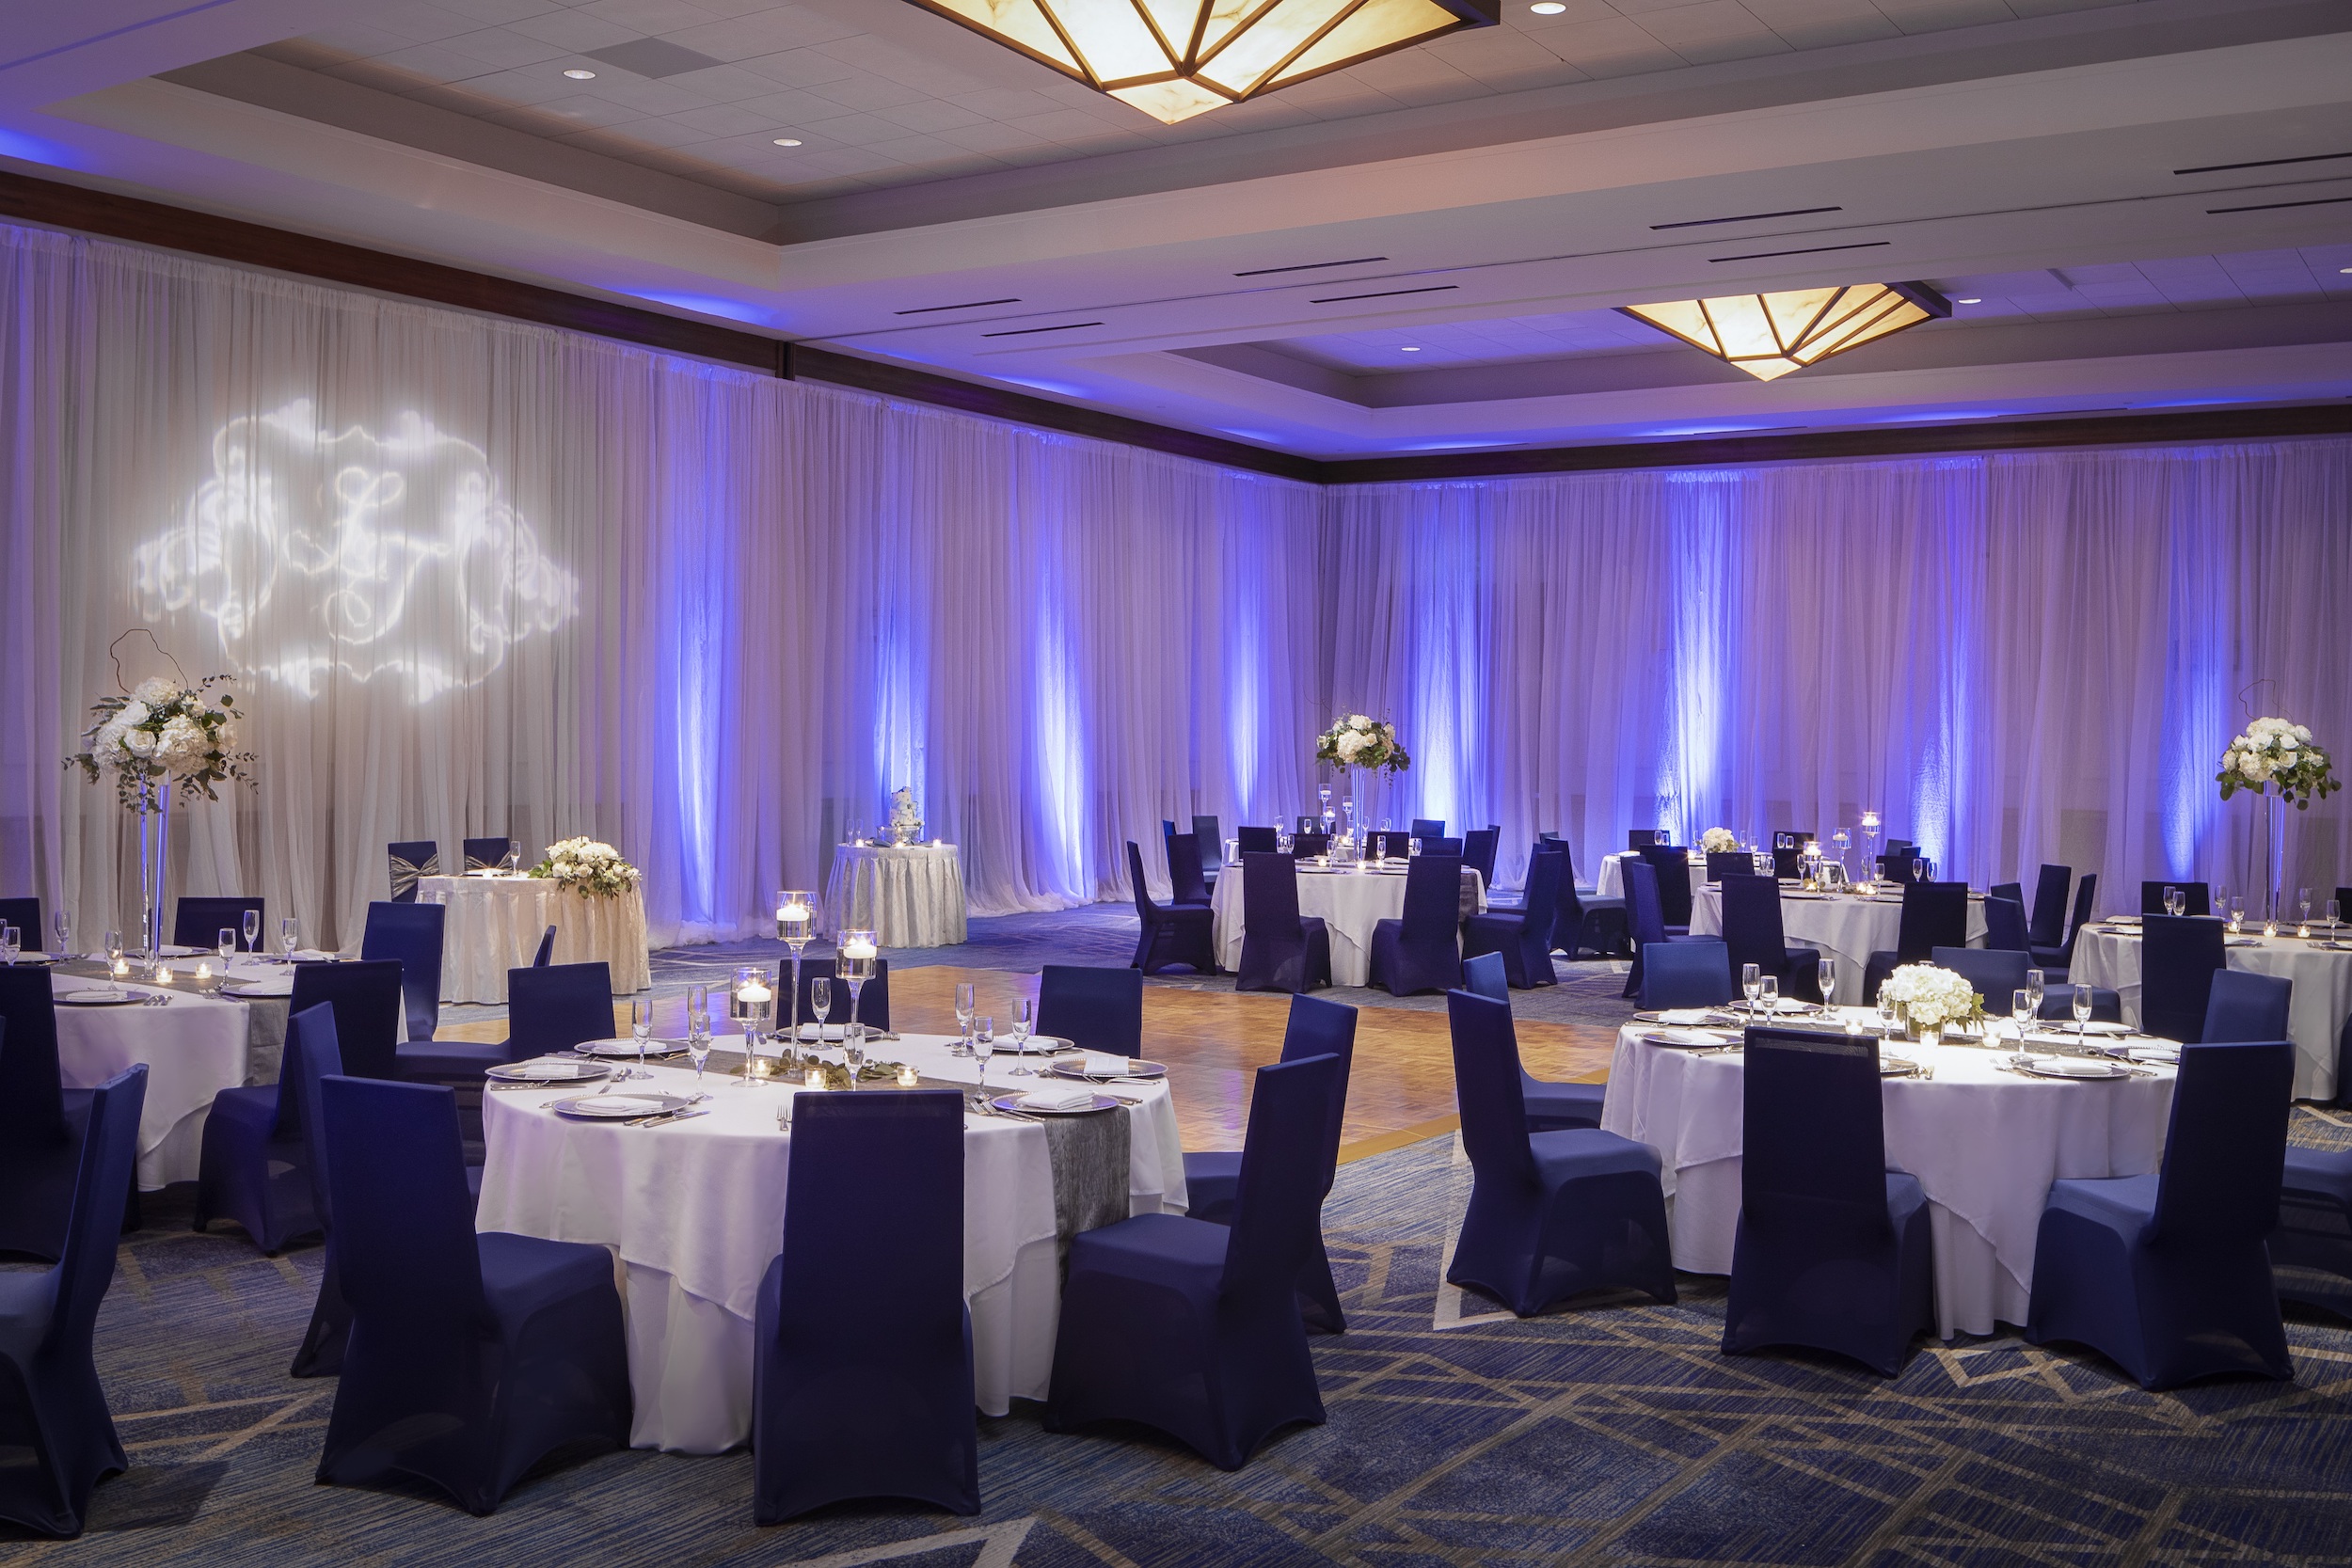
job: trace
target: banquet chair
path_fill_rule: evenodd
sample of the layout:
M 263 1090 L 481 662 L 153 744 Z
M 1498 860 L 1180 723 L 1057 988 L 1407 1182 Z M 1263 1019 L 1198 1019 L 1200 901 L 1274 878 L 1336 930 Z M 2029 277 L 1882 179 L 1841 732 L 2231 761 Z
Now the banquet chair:
M 2071 866 L 2042 863 L 2038 869 L 2037 881 L 2027 925 L 2029 942 L 2054 946 L 2063 939 L 2068 895 L 2073 874 Z
M 1445 1278 L 1456 1286 L 1476 1286 L 1525 1318 L 1574 1294 L 1598 1289 L 1636 1289 L 1667 1305 L 1677 1300 L 1658 1152 L 1648 1146 L 1594 1128 L 1531 1132 L 1509 1005 L 1456 990 L 1446 997 L 1463 1146 L 1473 1170 L 1473 1187 Z
M 1336 1057 L 1315 1056 L 1257 1069 L 1234 1205 L 1229 1224 L 1154 1212 L 1076 1233 L 1070 1244 L 1045 1420 L 1048 1430 L 1066 1433 L 1104 1418 L 1138 1421 L 1175 1437 L 1222 1470 L 1237 1470 L 1270 1433 L 1295 1422 L 1321 1423 L 1326 1417 L 1296 1298 L 1296 1286 L 1311 1256 L 1329 1148 Z
M 1294 834 L 1293 858 L 1303 859 L 1328 853 L 1331 835 L 1324 832 L 1301 830 Z
M 1651 846 L 1671 843 L 1671 835 L 1662 830 L 1649 829 L 1628 830 L 1627 846 L 1629 851 L 1636 851 Z
M 1621 895 L 1604 896 L 1585 894 L 1577 887 L 1571 849 L 1565 840 L 1550 839 L 1563 862 L 1558 887 L 1558 905 L 1552 931 L 1555 947 L 1574 961 L 1586 948 L 1605 957 L 1631 951 L 1625 899 Z
M 2276 1291 L 2281 1299 L 2320 1307 L 2344 1317 L 2352 1317 L 2352 1148 L 2322 1148 L 2290 1142 L 2285 1148 L 2278 1221 L 2266 1241 Z
M 1662 944 L 1652 944 L 1645 952 L 1645 975 L 1636 1005 L 1645 1012 L 1664 1009 L 1719 1006 L 1730 1003 L 1736 991 L 1726 943 L 1716 938 L 1692 937 Z
M 1629 860 L 1621 863 L 1633 958 L 1622 994 L 1629 999 L 1642 993 L 1647 953 L 1651 947 L 1703 940 L 1670 933 L 1664 926 L 1657 890 L 1655 870 L 1643 861 Z
M 1804 875 L 1804 853 L 1802 847 L 1776 846 L 1772 850 L 1774 877 L 1778 879 L 1800 879 Z
M 324 1003 L 333 1006 L 341 1052 L 347 1074 L 395 1081 L 405 1076 L 399 1038 L 402 1004 L 401 965 L 389 960 L 341 962 L 304 962 L 294 965 L 289 1017 Z M 456 1042 L 438 1042 L 445 1047 Z
M 1133 895 L 1139 923 L 1139 939 L 1131 966 L 1146 974 L 1156 974 L 1172 965 L 1182 965 L 1202 974 L 1218 973 L 1213 931 L 1214 914 L 1206 902 L 1160 904 L 1150 895 L 1139 847 L 1134 841 L 1126 841 Z M 1168 841 L 1172 868 L 1177 844 L 1193 842 L 1182 834 Z M 1196 858 L 1190 869 L 1196 881 L 1201 874 Z
M 374 901 L 368 904 L 359 956 L 364 960 L 392 960 L 401 963 L 406 1038 L 411 1041 L 430 1041 L 437 1026 L 447 905 L 432 903 Z
M 629 1440 L 631 1403 L 622 1311 L 612 1253 L 603 1245 L 476 1229 L 461 1158 L 455 1094 L 445 1087 L 335 1076 L 320 1084 L 340 1284 L 354 1315 L 315 1479 L 326 1484 L 365 1485 L 401 1475 L 439 1487 L 473 1514 L 489 1514 L 516 1482 L 556 1449 L 588 1444 L 624 1449 Z
M 798 1019 L 804 1023 L 815 1020 L 812 997 L 814 982 L 820 977 L 832 980 L 830 1015 L 823 1022 L 830 1028 L 850 1022 L 852 1000 L 846 983 L 837 982 L 835 960 L 832 956 L 803 957 L 799 986 Z M 889 960 L 877 957 L 872 976 L 864 983 L 857 998 L 856 1016 L 872 1033 L 890 1033 Z M 788 959 L 779 960 L 776 991 L 778 1002 L 777 1028 L 787 1027 L 790 1021 L 784 1011 L 791 967 Z M 724 1015 L 714 1004 L 714 1017 Z
M 286 1062 L 281 1068 L 281 1082 L 292 1068 L 300 1101 L 305 1147 L 305 1171 L 310 1184 L 312 1209 L 324 1239 L 324 1266 L 311 1315 L 287 1375 L 297 1378 L 336 1375 L 340 1370 L 350 1327 L 350 1307 L 342 1291 L 325 1164 L 326 1150 L 321 1085 L 326 1078 L 344 1076 L 332 1007 L 323 1004 L 289 1018 Z
M 392 902 L 416 903 L 420 878 L 439 875 L 437 841 L 395 841 L 387 845 L 389 894 Z
M 1709 851 L 1706 856 L 1705 878 L 1709 884 L 1719 884 L 1729 875 L 1756 875 L 1755 858 L 1752 853 L 1742 850 L 1724 852 Z
M 1500 827 L 1490 824 L 1487 828 L 1467 831 L 1463 836 L 1462 857 L 1465 866 L 1479 871 L 1482 888 L 1489 890 L 1493 888 L 1495 865 L 1499 848 Z
M 1300 815 L 1295 818 L 1294 833 L 1317 832 L 1323 831 L 1323 818 L 1317 816 Z
M 2201 1042 L 2216 973 L 2226 967 L 2225 923 L 2213 917 L 2156 915 L 2142 916 L 2141 984 L 2141 1024 L 2149 1034 L 2190 1043 Z
M 1402 918 L 1386 918 L 1375 922 L 1371 942 L 1368 984 L 1383 987 L 1395 996 L 1451 990 L 1460 983 L 1459 932 L 1462 863 L 1458 857 L 1425 852 L 1407 866 Z
M 1888 1378 L 1900 1372 L 1915 1335 L 1935 1325 L 1931 1227 L 1926 1195 L 1917 1178 L 1887 1167 L 1876 1038 L 1751 1027 L 1745 1035 L 1741 1194 L 1722 1347 L 1726 1355 L 1795 1345 L 1849 1356 Z
M 2201 1038 L 2204 1044 L 2260 1042 L 2288 1038 L 2293 983 L 2287 978 L 2225 968 L 2214 972 Z
M 1932 863 L 1912 847 L 1895 850 L 1890 845 L 1890 851 L 1878 857 L 1876 863 L 1881 878 L 1903 885 L 1931 879 L 1933 875 Z
M 1279 831 L 1271 827 L 1240 826 L 1236 831 L 1237 851 L 1242 854 L 1256 853 L 1274 853 L 1279 851 Z
M 1248 853 L 1242 857 L 1243 941 L 1235 990 L 1303 992 L 1333 983 L 1327 925 L 1319 917 L 1304 917 L 1299 913 L 1298 878 L 1294 858 L 1278 854 Z
M 544 968 L 551 964 L 554 945 L 558 932 L 558 926 L 550 924 L 546 928 L 534 952 L 532 967 Z
M 2266 1242 L 2280 1219 L 2295 1047 L 2280 1041 L 2188 1047 L 2182 1052 L 2159 1172 L 2153 1175 L 2055 1180 L 2039 1223 L 2026 1338 L 2035 1345 L 2065 1340 L 2089 1346 L 2112 1359 L 2146 1389 L 2163 1389 L 2220 1373 L 2249 1373 L 2285 1381 L 2293 1376 Z
M 0 1274 L 0 1431 L 21 1457 L 0 1468 L 0 1520 L 52 1537 L 77 1537 L 85 1527 L 91 1492 L 102 1480 L 129 1468 L 95 1364 L 93 1338 L 97 1314 L 116 1271 L 119 1231 L 133 1182 L 149 1068 L 136 1063 L 89 1092 L 87 1149 L 75 1171 L 69 1205 L 69 1221 L 57 1261 L 46 1271 Z
M 2099 878 L 2097 873 L 2087 873 L 2077 881 L 2074 906 L 2063 942 L 2056 947 L 2036 943 L 2031 946 L 2036 962 L 2050 979 L 2065 979 L 2071 968 L 2072 958 L 2081 928 L 2089 922 L 2093 909 Z
M 1330 1116 L 1327 1135 L 1327 1156 L 1321 1167 L 1322 1194 L 1327 1198 L 1335 1177 L 1359 1014 L 1353 1006 L 1307 996 L 1293 996 L 1279 1058 L 1291 1062 L 1319 1055 L 1335 1056 L 1340 1067 L 1332 1082 Z M 1189 1217 L 1219 1224 L 1230 1224 L 1244 1158 L 1241 1151 L 1186 1152 L 1183 1157 Z M 1296 1288 L 1300 1311 L 1309 1327 L 1334 1333 L 1345 1331 L 1345 1322 L 1318 1224 Z
M 1422 856 L 1440 855 L 1460 858 L 1463 853 L 1463 842 L 1460 838 L 1441 837 L 1420 837 L 1414 841 L 1419 844 Z
M 0 967 L 0 1252 L 54 1261 L 62 1256 L 91 1106 L 91 1091 L 63 1089 L 50 974 L 43 967 Z
M 2015 952 L 2026 956 L 2028 967 L 2032 966 L 2029 930 L 2022 900 L 2004 895 L 1997 887 L 1985 901 L 1987 930 L 1986 948 L 1994 950 Z M 2015 884 L 2005 884 L 2013 889 Z
M 1998 1019 L 2010 1018 L 2014 992 L 2026 988 L 2030 958 L 2026 952 L 2010 949 L 1940 946 L 1933 949 L 1928 961 L 1965 977 L 1981 1000 L 1985 1013 Z M 2075 987 L 2068 983 L 2047 984 L 2036 1019 L 2046 1021 L 2072 1021 Z M 2122 1022 L 2120 993 L 2109 988 L 2091 988 L 2092 1001 L 2091 1020 L 2107 1022 Z
M 1986 895 L 1990 898 L 2005 898 L 2016 903 L 2023 909 L 2026 904 L 2022 882 L 1989 884 Z
M 1558 978 L 1549 956 L 1558 903 L 1558 880 L 1565 866 L 1565 856 L 1555 853 L 1536 853 L 1530 858 L 1521 908 L 1517 911 L 1492 908 L 1463 922 L 1463 958 L 1494 952 L 1502 956 L 1509 984 L 1521 990 L 1555 984 Z
M 1216 876 L 1224 866 L 1219 819 L 1214 816 L 1195 816 L 1192 819 L 1194 835 L 1200 847 L 1204 875 L 1213 891 Z
M 1395 860 L 1404 860 L 1410 858 L 1413 836 L 1407 832 L 1393 831 L 1375 831 L 1367 837 L 1367 853 Z
M 1412 818 L 1409 824 L 1409 835 L 1416 838 L 1440 838 L 1446 835 L 1444 819 Z
M 866 1497 L 909 1497 L 965 1515 L 980 1512 L 972 1326 L 963 1291 L 964 1101 L 954 1090 L 916 1089 L 804 1097 L 793 1116 L 781 1251 L 760 1279 L 755 1318 L 753 1408 L 754 1518 L 760 1525 L 779 1524 L 830 1503 Z
M 2211 888 L 2207 883 L 2177 879 L 2143 880 L 2140 911 L 2143 915 L 2167 913 L 2163 900 L 2165 888 L 2177 888 L 2184 895 L 2184 916 L 2207 916 L 2213 913 L 2211 907 Z
M 1896 949 L 1871 951 L 1866 964 L 1862 995 L 1866 1004 L 1875 999 L 1880 986 L 1897 966 L 1927 962 L 1935 946 L 1966 946 L 1968 934 L 1968 888 L 1964 882 L 1915 881 L 1903 884 Z
M 566 1051 L 586 1041 L 616 1037 L 608 964 L 601 960 L 580 964 L 539 966 L 508 970 L 509 1036 L 502 1042 L 439 1039 L 408 1042 L 396 1047 L 397 1072 L 381 1075 L 411 1081 L 479 1085 L 488 1068 Z M 345 1019 L 339 1010 L 337 1025 L 347 1064 L 351 1060 Z M 375 1077 L 346 1067 L 348 1075 Z
M 262 934 L 253 945 L 258 950 L 276 937 L 268 927 L 264 898 L 183 896 L 176 901 L 171 942 L 177 945 L 211 951 L 215 947 L 220 929 L 234 929 L 243 947 L 243 919 L 247 910 L 257 914 Z
M 1041 967 L 1035 1014 L 1035 1033 L 1067 1040 L 1083 1050 L 1136 1056 L 1141 1050 L 1143 975 L 1135 969 L 1047 964 Z
M 202 1234 L 215 1217 L 236 1221 L 265 1256 L 276 1257 L 287 1242 L 320 1228 L 314 1206 L 302 1113 L 299 1036 L 289 1026 L 275 1085 L 227 1087 L 216 1092 L 203 1124 L 192 1229 Z
M 1661 916 L 1669 935 L 1686 934 L 1692 920 L 1692 894 L 1687 851 L 1670 845 L 1653 845 L 1641 849 L 1640 860 L 1653 868 L 1657 876 Z
M 1728 972 L 1738 974 L 1748 962 L 1757 964 L 1760 974 L 1776 976 L 1781 996 L 1821 1003 L 1819 975 L 1820 951 L 1812 947 L 1792 947 L 1786 942 L 1779 884 L 1775 879 L 1747 871 L 1725 876 L 1721 882 L 1723 941 L 1728 951 Z
M 1171 904 L 1206 909 L 1210 904 L 1210 892 L 1206 879 L 1200 842 L 1195 833 L 1168 834 L 1164 842 L 1171 889 Z
M 19 931 L 21 945 L 26 951 L 46 950 L 49 934 L 42 921 L 42 906 L 39 896 L 0 898 L 0 927 L 13 927 Z
M 468 871 L 490 869 L 501 865 L 507 855 L 516 847 L 516 840 L 502 836 L 466 838 L 462 840 L 463 870 Z
M 1522 1101 L 1529 1132 L 1599 1127 L 1606 1088 L 1606 1083 L 1557 1083 L 1534 1078 L 1522 1065 L 1520 1072 Z M 1502 954 L 1488 953 L 1464 958 L 1462 989 L 1470 994 L 1508 1005 L 1509 991 Z

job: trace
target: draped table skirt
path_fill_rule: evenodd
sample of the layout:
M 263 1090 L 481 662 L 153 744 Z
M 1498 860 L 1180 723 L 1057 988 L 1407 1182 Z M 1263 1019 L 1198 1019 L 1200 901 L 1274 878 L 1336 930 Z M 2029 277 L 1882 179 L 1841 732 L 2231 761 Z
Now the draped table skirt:
M 1901 897 L 1803 893 L 1784 884 L 1780 898 L 1785 942 L 1790 946 L 1814 948 L 1838 962 L 1833 1004 L 1860 1006 L 1869 1000 L 1863 995 L 1864 974 L 1870 953 L 1898 949 Z M 1722 896 L 1720 884 L 1694 886 L 1691 935 L 1720 936 L 1722 929 Z M 1968 906 L 1966 946 L 1982 946 L 1988 934 L 1982 895 L 1971 894 Z
M 612 898 L 564 892 L 551 880 L 531 877 L 469 876 L 421 878 L 419 898 L 446 903 L 441 1001 L 503 1005 L 508 970 L 531 965 L 547 926 L 557 927 L 552 963 L 605 961 L 609 966 L 613 995 L 627 995 L 651 986 L 643 894 L 638 888 Z
M 1368 984 L 1373 933 L 1379 919 L 1402 918 L 1407 875 L 1403 870 L 1378 871 L 1362 868 L 1326 869 L 1301 864 L 1297 876 L 1300 915 L 1327 921 L 1334 984 L 1359 987 Z M 1243 876 L 1239 867 L 1229 867 L 1219 876 L 1212 894 L 1213 931 L 1220 966 L 1229 971 L 1238 970 L 1246 930 L 1243 905 Z M 1478 871 L 1463 867 L 1460 919 L 1486 910 L 1486 889 Z
M 1995 1333 L 1996 1323 L 2026 1323 L 2040 1218 L 2053 1180 L 2149 1174 L 2158 1169 L 2172 1094 L 2173 1071 L 2102 1082 L 2042 1080 L 2003 1072 L 1994 1066 L 1994 1053 L 1973 1045 L 1925 1046 L 1892 1041 L 1891 1050 L 1932 1065 L 1933 1079 L 1890 1078 L 1883 1085 L 1886 1163 L 1919 1179 L 1930 1203 L 1939 1331 L 1944 1338 Z M 1604 1102 L 1602 1128 L 1656 1148 L 1661 1158 L 1675 1265 L 1690 1273 L 1729 1275 L 1740 1205 L 1744 1068 L 1740 1054 L 1707 1054 L 1643 1042 L 1641 1025 L 1620 1029 Z
M 634 1446 L 714 1454 L 750 1437 L 756 1291 L 768 1265 L 781 1252 L 790 1139 L 777 1114 L 798 1090 L 779 1083 L 752 1088 L 718 1070 L 723 1057 L 713 1055 L 707 1117 L 649 1129 L 565 1120 L 544 1107 L 564 1091 L 490 1091 L 484 1101 L 487 1153 L 477 1227 L 607 1245 L 620 1258 L 634 1408 Z M 1013 1398 L 1043 1399 L 1050 1378 L 1060 1288 L 1054 1163 L 1044 1124 L 966 1117 L 963 1276 L 973 1324 L 977 1398 L 981 1411 L 1002 1416 Z M 1141 1104 L 1114 1114 L 1128 1117 L 1127 1208 L 1132 1214 L 1185 1210 L 1180 1134 L 1166 1083 L 1116 1086 Z M 912 1063 L 927 1080 L 972 1083 L 977 1064 L 948 1055 L 953 1037 L 913 1036 L 871 1047 L 874 1055 Z M 655 1068 L 650 1092 L 693 1093 L 691 1068 Z M 991 1062 L 992 1090 L 1013 1091 L 1040 1080 L 1005 1078 L 1008 1057 Z
M 2292 982 L 2288 1033 L 2296 1049 L 2293 1094 L 2298 1100 L 2332 1101 L 2338 1093 L 2338 1052 L 2348 1017 L 2352 1017 L 2352 951 L 2338 951 L 2299 938 L 2246 936 L 2252 945 L 2225 947 L 2225 959 L 2229 968 L 2285 978 Z M 2141 1017 L 2141 937 L 2087 926 L 2078 934 L 2070 977 L 2076 982 L 2118 990 L 2125 1020 L 2137 1026 Z
M 881 948 L 916 948 L 960 944 L 967 939 L 965 890 L 958 847 L 947 842 L 901 846 L 837 845 L 823 901 L 828 936 L 845 929 L 872 929 Z

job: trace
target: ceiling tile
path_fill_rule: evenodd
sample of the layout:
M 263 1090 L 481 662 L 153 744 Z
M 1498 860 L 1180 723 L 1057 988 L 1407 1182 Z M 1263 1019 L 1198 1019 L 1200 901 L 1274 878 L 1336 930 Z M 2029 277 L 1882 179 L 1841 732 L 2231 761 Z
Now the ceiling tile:
M 580 53 L 627 41 L 644 35 L 617 23 L 575 9 L 549 12 L 508 24 L 511 31 Z
M 1880 8 L 1906 33 L 1920 33 L 2015 20 L 2015 14 L 2003 0 L 1879 0 Z

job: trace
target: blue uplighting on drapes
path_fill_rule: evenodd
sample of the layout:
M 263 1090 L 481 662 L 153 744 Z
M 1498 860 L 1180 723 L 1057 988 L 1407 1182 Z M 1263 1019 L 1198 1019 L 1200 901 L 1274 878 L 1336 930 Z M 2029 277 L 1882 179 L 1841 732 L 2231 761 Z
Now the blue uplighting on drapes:
M 1723 816 L 1719 768 L 1728 719 L 1734 609 L 1727 572 L 1739 477 L 1728 472 L 1669 473 L 1670 572 L 1666 594 L 1672 628 L 1670 742 L 1659 757 L 1659 800 L 1654 826 L 1672 830 L 1677 843 L 1692 844 Z

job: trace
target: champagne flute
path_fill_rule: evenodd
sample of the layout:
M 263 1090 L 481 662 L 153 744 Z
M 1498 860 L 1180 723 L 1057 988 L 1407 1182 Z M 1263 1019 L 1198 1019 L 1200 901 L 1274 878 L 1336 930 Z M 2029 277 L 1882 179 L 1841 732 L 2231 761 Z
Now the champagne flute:
M 13 967 L 22 950 L 22 936 L 20 928 L 12 925 L 0 927 L 0 958 L 8 967 Z
M 1741 986 L 1749 1012 L 1753 1015 L 1760 991 L 1760 967 L 1754 962 L 1742 965 Z
M 953 1053 L 969 1057 L 972 1053 L 971 1037 L 976 1014 L 976 990 L 973 983 L 965 982 L 957 984 L 955 990 L 954 1010 L 960 1028 L 960 1043 Z
M 816 1022 L 816 1038 L 812 1051 L 821 1049 L 824 1042 L 825 1025 L 833 1006 L 834 991 L 832 977 L 827 975 L 811 976 L 809 984 L 810 1008 Z
M 2340 924 L 2342 911 L 2340 901 L 2332 897 L 2325 901 L 2324 911 L 2331 935 Z
M 1034 1028 L 1034 1002 L 1025 996 L 1016 999 L 1011 1025 L 1017 1062 L 1009 1071 L 1009 1076 L 1036 1076 L 1034 1070 L 1027 1066 L 1025 1054 L 1027 1043 Z
M 979 1090 L 984 1098 L 986 1094 L 985 1076 L 990 1059 L 994 1048 L 994 1028 L 993 1016 L 977 1016 L 973 1023 L 973 1039 L 975 1053 L 977 1060 Z
M 247 909 L 243 912 L 242 928 L 248 954 L 258 953 L 258 942 L 262 927 L 262 916 L 259 909 Z
M 2087 1040 L 2087 1026 L 2092 1011 L 2092 990 L 2090 986 L 2077 984 L 2072 987 L 2072 1012 L 2077 1024 L 2078 1043 Z
M 53 928 L 56 939 L 56 955 L 61 960 L 72 957 L 72 919 L 69 911 L 60 909 L 53 912 Z
M 2180 888 L 2169 885 L 2162 889 L 2162 907 L 2167 914 L 2177 917 L 2181 914 L 2185 906 L 2185 897 Z
M 284 961 L 292 963 L 294 955 L 299 946 L 299 922 L 296 916 L 288 915 L 281 917 L 279 928 L 279 941 Z
M 1764 975 L 1759 978 L 1757 1000 L 1763 1011 L 1770 1013 L 1776 1012 L 1779 996 L 1779 980 L 1777 975 Z
M 2034 1014 L 2038 1017 L 2046 993 L 2044 974 L 2041 968 L 2029 968 L 2026 972 L 2026 990 Z
M 2026 989 L 2019 989 L 2012 993 L 2011 1013 L 2016 1026 L 2018 1046 L 2023 1050 L 2036 1008 L 2033 993 Z
M 707 984 L 697 983 L 689 986 L 687 992 L 688 1053 L 696 1071 L 698 1091 L 702 1085 L 704 1071 L 712 1045 Z
M 225 973 L 228 962 L 233 955 L 236 947 L 237 934 L 233 928 L 222 927 L 216 931 L 216 954 L 222 959 Z
M 2312 904 L 2311 891 L 2310 887 L 2300 887 L 2298 891 L 2299 927 L 2299 934 L 2308 935 Z
M 631 1030 L 637 1054 L 637 1068 L 628 1075 L 636 1079 L 651 1078 L 646 1067 L 646 1052 L 653 1018 L 653 1006 L 649 997 L 631 1000 L 630 1008 Z
M 1836 969 L 1836 960 L 1829 957 L 1822 957 L 1818 963 L 1818 979 L 1820 994 L 1825 1008 L 1834 1003 Z

